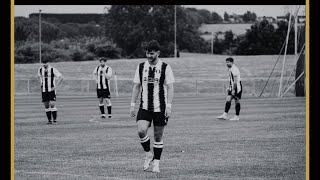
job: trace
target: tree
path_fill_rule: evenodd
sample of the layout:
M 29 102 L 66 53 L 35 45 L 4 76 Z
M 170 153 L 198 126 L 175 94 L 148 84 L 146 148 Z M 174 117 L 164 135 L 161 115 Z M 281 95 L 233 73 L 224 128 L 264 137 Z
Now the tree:
M 224 21 L 229 21 L 229 16 L 227 12 L 224 12 Z
M 243 21 L 247 23 L 248 22 L 255 22 L 257 18 L 256 14 L 253 12 L 247 11 L 242 17 Z
M 211 16 L 212 14 L 212 22 L 215 23 L 221 23 L 223 20 L 221 16 L 217 13 L 216 12 L 212 12 Z
M 170 44 L 174 43 L 174 5 L 143 5 L 139 6 L 131 5 L 112 5 L 109 11 L 108 18 L 109 36 L 108 38 L 112 39 L 122 50 L 123 55 L 130 57 L 137 57 L 144 56 L 143 45 L 144 43 L 153 39 L 157 40 L 160 44 L 162 48 L 161 56 L 164 57 L 173 56 L 174 52 L 173 46 Z M 205 42 L 200 36 L 198 29 L 200 25 L 198 21 L 199 19 L 197 15 L 195 15 L 194 11 L 186 10 L 180 6 L 177 6 L 177 43 L 181 49 L 186 49 L 191 52 L 199 52 L 206 47 Z
M 239 41 L 238 46 L 236 52 L 237 55 L 251 55 L 270 54 L 274 54 L 279 53 L 280 50 L 278 46 L 274 46 L 279 42 L 279 38 L 276 35 L 274 26 L 266 20 L 263 21 L 259 22 L 258 22 L 252 25 L 250 30 L 247 30 L 247 31 L 244 36 L 243 36 L 238 39 Z

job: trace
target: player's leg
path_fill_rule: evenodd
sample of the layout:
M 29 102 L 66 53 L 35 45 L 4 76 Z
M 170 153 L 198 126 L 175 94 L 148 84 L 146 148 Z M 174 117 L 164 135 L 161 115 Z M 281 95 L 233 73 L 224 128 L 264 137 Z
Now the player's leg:
M 106 99 L 108 112 L 108 118 L 111 118 L 111 108 L 112 106 L 110 98 L 110 93 Z
M 147 132 L 149 127 L 150 127 L 152 119 L 151 119 L 152 117 L 149 111 L 139 109 L 137 116 L 137 121 L 138 135 L 140 139 L 140 143 L 142 146 L 145 152 L 145 156 L 144 161 L 143 170 L 147 170 L 150 164 L 153 159 L 153 155 L 150 150 L 151 150 L 150 145 L 150 139 Z
M 54 125 L 55 124 L 57 124 L 57 110 L 55 101 L 49 101 L 49 103 L 52 115 Z
M 153 170 L 151 171 L 156 172 L 160 172 L 159 168 L 159 164 L 163 148 L 163 140 L 162 140 L 165 124 L 166 126 L 166 121 L 165 114 L 162 112 L 157 112 L 155 113 L 154 114 L 154 145 L 153 149 L 154 151 Z
M 242 91 L 242 89 L 240 92 L 235 95 L 235 107 L 236 115 L 231 119 L 229 120 L 235 121 L 240 120 L 239 115 L 240 115 L 240 111 L 241 107 L 240 102 Z
M 111 93 L 110 92 L 109 85 L 108 85 L 106 90 L 105 91 L 104 97 L 106 98 L 107 106 L 108 114 L 108 118 L 111 118 L 111 114 L 113 114 L 111 112 L 112 106 L 110 98 L 111 98 Z
M 159 164 L 163 148 L 163 143 L 162 138 L 164 130 L 164 126 L 154 126 L 154 146 L 153 148 L 154 152 L 153 169 L 152 171 L 155 172 L 160 172 L 159 168 Z
M 217 117 L 219 119 L 221 119 L 226 120 L 227 118 L 228 111 L 230 110 L 232 97 L 231 94 L 232 93 L 228 91 L 228 94 L 226 98 L 225 109 L 223 114 Z
M 47 124 L 52 124 L 52 120 L 50 119 L 52 119 L 50 106 L 49 105 L 49 101 L 45 101 L 42 103 L 44 103 L 46 115 L 48 120 Z
M 49 104 L 49 97 L 47 92 L 42 92 L 42 101 L 44 105 L 46 114 L 48 120 L 47 124 L 52 124 L 51 115 L 51 110 Z
M 103 118 L 105 118 L 104 104 L 104 100 L 103 96 L 102 91 L 101 89 L 97 89 L 97 96 L 99 103 L 99 107 L 102 119 Z
M 55 91 L 51 91 L 49 97 L 50 95 L 50 99 L 49 103 L 52 115 L 54 125 L 55 124 L 57 123 L 57 114 L 56 101 L 55 103 L 56 99 L 56 96 Z

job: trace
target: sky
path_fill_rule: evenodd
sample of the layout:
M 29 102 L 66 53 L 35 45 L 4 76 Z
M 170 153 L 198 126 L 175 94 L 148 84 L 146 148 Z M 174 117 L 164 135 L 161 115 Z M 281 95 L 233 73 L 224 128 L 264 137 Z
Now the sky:
M 223 17 L 225 11 L 230 15 L 234 13 L 240 15 L 238 14 L 243 14 L 249 11 L 254 12 L 258 17 L 265 16 L 270 16 L 276 18 L 276 16 L 281 16 L 286 14 L 291 11 L 293 14 L 298 6 L 293 5 L 287 6 L 289 5 L 184 5 L 184 7 L 193 7 L 199 9 L 206 9 L 212 12 L 216 12 Z M 34 13 L 38 13 L 41 8 L 41 13 L 104 13 L 104 8 L 110 5 L 14 5 L 14 16 L 20 16 L 29 17 L 29 14 Z M 299 7 L 299 15 L 305 15 L 305 5 Z

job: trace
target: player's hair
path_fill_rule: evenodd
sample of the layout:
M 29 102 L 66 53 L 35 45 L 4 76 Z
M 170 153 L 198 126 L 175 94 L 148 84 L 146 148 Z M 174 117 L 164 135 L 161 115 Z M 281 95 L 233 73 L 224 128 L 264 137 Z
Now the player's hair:
M 106 62 L 107 62 L 107 58 L 103 57 L 101 57 L 100 59 L 99 57 L 99 62 L 103 61 Z
M 234 61 L 234 59 L 230 57 L 225 60 L 233 63 Z
M 147 52 L 148 50 L 148 52 L 155 51 L 159 51 L 160 50 L 160 46 L 158 42 L 155 40 L 151 40 L 151 41 L 147 43 L 145 48 Z
M 47 57 L 43 58 L 41 61 L 42 63 L 46 63 L 50 62 L 49 58 Z

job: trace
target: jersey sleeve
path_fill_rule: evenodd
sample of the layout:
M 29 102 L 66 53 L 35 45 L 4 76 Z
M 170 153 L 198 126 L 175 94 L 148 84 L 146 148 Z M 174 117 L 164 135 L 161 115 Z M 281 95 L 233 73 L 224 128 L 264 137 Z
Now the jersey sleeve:
M 97 71 L 97 68 L 99 67 L 95 67 L 93 72 L 91 73 L 94 75 L 96 75 Z
M 168 63 L 165 74 L 166 75 L 165 80 L 165 84 L 168 84 L 176 82 L 175 81 L 174 77 L 173 72 L 170 65 Z
M 234 76 L 239 77 L 240 76 L 240 72 L 238 68 L 233 68 L 231 71 L 233 75 Z
M 57 76 L 58 78 L 62 76 L 62 74 L 55 68 L 53 68 L 53 72 L 56 78 Z
M 112 68 L 110 66 L 108 69 L 107 76 L 111 77 L 113 73 L 112 70 Z
M 40 74 L 41 67 L 40 67 L 37 72 L 37 76 L 40 77 L 41 77 L 41 72 Z
M 140 83 L 139 70 L 139 64 L 136 69 L 133 81 L 133 83 L 140 84 L 141 82 Z

